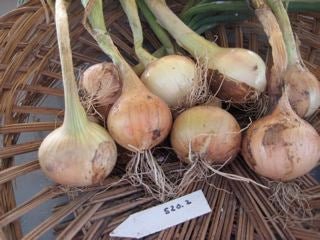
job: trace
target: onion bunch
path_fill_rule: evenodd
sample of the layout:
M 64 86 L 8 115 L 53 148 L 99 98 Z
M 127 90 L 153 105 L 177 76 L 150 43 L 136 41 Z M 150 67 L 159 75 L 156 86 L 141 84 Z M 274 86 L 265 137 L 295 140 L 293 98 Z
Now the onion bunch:
M 212 82 L 213 92 L 217 91 L 217 96 L 225 100 L 231 100 L 232 102 L 241 103 L 256 100 L 260 93 L 264 91 L 266 86 L 266 80 L 265 73 L 266 69 L 265 64 L 261 58 L 255 52 L 240 48 L 222 48 L 213 43 L 208 41 L 191 30 L 169 9 L 164 0 L 146 0 L 147 5 L 154 14 L 161 25 L 174 37 L 178 44 L 188 51 L 193 57 L 207 63 L 208 68 L 213 71 L 216 70 L 224 76 Z
M 113 63 L 117 66 L 122 84 L 122 91 L 120 96 L 110 110 L 107 120 L 107 126 L 111 135 L 118 144 L 134 153 L 134 155 L 127 165 L 126 171 L 126 175 L 132 183 L 145 186 L 148 191 L 160 200 L 164 200 L 166 195 L 171 193 L 171 185 L 155 158 L 152 156 L 151 149 L 164 140 L 170 130 L 172 123 L 172 117 L 169 109 L 165 102 L 155 95 L 150 92 L 143 84 L 133 70 L 123 58 L 114 44 L 106 28 L 104 20 L 102 4 L 102 0 L 97 0 L 88 5 L 88 0 L 82 0 L 82 3 L 85 8 L 85 13 L 90 22 L 84 25 L 97 42 L 102 50 L 112 59 Z
M 64 88 L 65 114 L 62 126 L 56 129 L 47 136 L 42 142 L 38 153 L 40 165 L 45 174 L 57 183 L 74 186 L 85 186 L 101 182 L 105 177 L 109 175 L 116 163 L 117 153 L 116 145 L 106 130 L 95 123 L 89 121 L 86 116 L 86 113 L 82 106 L 77 92 L 77 88 L 73 71 L 73 67 L 68 25 L 67 4 L 65 0 L 56 0 L 55 7 L 55 16 L 56 28 L 61 64 Z

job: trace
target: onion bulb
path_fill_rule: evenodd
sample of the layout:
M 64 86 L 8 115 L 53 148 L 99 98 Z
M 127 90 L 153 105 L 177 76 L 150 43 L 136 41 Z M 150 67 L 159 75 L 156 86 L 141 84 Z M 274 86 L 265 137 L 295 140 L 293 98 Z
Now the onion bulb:
M 317 111 L 320 106 L 320 84 L 318 79 L 304 66 L 299 63 L 293 64 L 288 66 L 284 75 L 284 81 L 288 88 L 288 93 L 289 101 L 294 111 L 301 117 L 309 117 Z
M 165 101 L 168 106 L 172 109 L 177 109 L 189 105 L 187 100 L 192 98 L 189 94 L 195 93 L 194 88 L 197 88 L 199 83 L 197 77 L 198 72 L 195 62 L 187 57 L 179 55 L 171 55 L 160 58 L 159 59 L 153 56 L 142 47 L 143 39 L 143 33 L 137 7 L 135 0 L 119 0 L 128 18 L 133 35 L 135 52 L 140 62 L 144 65 L 145 69 L 141 76 L 141 80 L 150 91 Z M 140 7 L 145 10 L 147 7 L 140 1 Z M 203 91 L 202 95 L 206 93 Z
M 218 90 L 217 96 L 225 100 L 230 100 L 237 103 L 242 103 L 255 100 L 261 92 L 265 91 L 266 85 L 266 75 L 265 77 L 266 67 L 264 61 L 255 53 L 249 50 L 238 48 L 222 48 L 198 35 L 185 25 L 169 8 L 166 4 L 165 0 L 145 0 L 148 6 L 155 16 L 160 24 L 174 37 L 178 44 L 188 51 L 194 58 L 199 59 L 207 65 L 210 70 L 216 70 L 224 76 L 218 79 L 212 83 L 214 93 Z
M 68 24 L 65 1 L 63 0 L 56 0 L 55 10 L 55 16 L 57 36 L 62 69 L 62 74 L 64 87 L 65 105 L 65 115 L 63 125 L 50 133 L 43 141 L 40 146 L 38 154 L 40 165 L 46 175 L 57 183 L 74 186 L 85 186 L 101 182 L 105 177 L 109 175 L 115 165 L 117 156 L 117 152 L 115 143 L 105 129 L 87 119 L 85 111 L 81 105 L 76 86 L 75 77 L 73 71 L 72 60 Z
M 196 106 L 198 107 L 193 107 L 185 111 L 178 116 L 174 122 L 171 133 L 171 143 L 174 150 L 183 162 L 189 164 L 191 163 L 189 157 L 190 150 L 202 159 L 211 165 L 216 164 L 222 164 L 227 161 L 234 159 L 240 149 L 241 137 L 240 126 L 232 115 L 226 111 L 218 107 L 210 106 Z
M 304 175 L 316 166 L 320 158 L 320 137 L 314 128 L 308 123 L 300 118 L 292 109 L 285 93 L 281 98 L 277 106 L 271 114 L 254 122 L 247 131 L 243 139 L 242 148 L 242 154 L 245 160 L 252 169 L 257 173 L 270 179 L 278 181 L 289 181 Z
M 289 18 L 281 0 L 268 0 L 268 2 L 277 19 L 283 35 L 285 44 L 288 57 L 288 65 L 285 73 L 284 74 L 284 82 L 287 86 L 288 95 L 289 101 L 292 107 L 300 117 L 308 117 L 315 113 L 320 106 L 320 84 L 317 78 L 304 66 L 303 61 L 300 56 L 297 44 L 296 44 Z
M 217 174 L 232 180 L 249 182 L 265 187 L 252 180 L 241 176 L 221 171 L 221 168 L 232 161 L 237 155 L 241 146 L 241 130 L 239 125 L 233 116 L 225 110 L 215 106 L 202 105 L 187 109 L 176 118 L 173 125 L 170 138 L 173 149 L 181 161 L 188 165 L 179 184 L 175 187 L 175 194 L 179 195 L 184 193 L 190 184 L 196 180 L 207 178 L 213 174 Z
M 153 62 L 148 65 L 141 76 L 141 80 L 149 90 L 161 98 L 167 103 L 169 107 L 174 108 L 183 105 L 183 102 L 187 95 L 190 93 L 193 86 L 193 80 L 195 79 L 196 71 L 196 66 L 194 62 L 190 59 L 186 57 L 178 55 L 170 55 L 161 58 Z
M 119 77 L 118 71 L 114 64 L 109 62 L 102 62 L 91 66 L 84 71 L 81 79 L 80 80 L 80 87 L 85 90 L 85 96 L 90 108 L 93 104 L 93 107 L 103 116 L 107 116 L 108 110 L 111 106 L 117 99 L 120 95 L 121 91 L 121 83 Z
M 96 0 L 87 14 L 91 27 L 90 32 L 104 52 L 109 55 L 119 71 L 119 75 L 123 85 L 121 94 L 110 110 L 107 120 L 107 126 L 111 135 L 116 142 L 123 147 L 135 153 L 134 157 L 127 163 L 126 174 L 131 182 L 136 185 L 143 185 L 154 196 L 161 200 L 165 200 L 165 195 L 171 191 L 171 186 L 162 170 L 151 153 L 151 149 L 164 140 L 169 133 L 172 123 L 172 117 L 169 109 L 165 102 L 155 95 L 150 92 L 143 84 L 133 70 L 121 55 L 112 40 L 105 26 L 102 4 L 102 0 Z M 88 12 L 87 4 L 88 0 L 81 0 L 85 7 Z

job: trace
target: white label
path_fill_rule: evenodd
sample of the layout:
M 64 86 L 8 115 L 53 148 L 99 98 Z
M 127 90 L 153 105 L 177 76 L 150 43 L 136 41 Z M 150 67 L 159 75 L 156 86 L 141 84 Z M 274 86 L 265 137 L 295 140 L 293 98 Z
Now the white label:
M 160 231 L 200 216 L 212 211 L 201 189 L 192 193 L 176 199 L 131 215 L 112 232 L 110 234 L 111 237 L 140 238 L 141 238 Z

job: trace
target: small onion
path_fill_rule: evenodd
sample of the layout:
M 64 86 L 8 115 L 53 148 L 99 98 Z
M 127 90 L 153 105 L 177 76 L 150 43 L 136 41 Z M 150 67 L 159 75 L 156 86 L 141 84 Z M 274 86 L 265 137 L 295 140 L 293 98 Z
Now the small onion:
M 320 106 L 320 84 L 318 79 L 307 69 L 303 66 L 299 64 L 294 64 L 288 66 L 284 76 L 284 81 L 288 87 L 288 93 L 289 101 L 294 111 L 301 117 L 308 117 L 315 113 Z
M 85 90 L 86 98 L 87 101 L 94 106 L 97 111 L 103 116 L 107 116 L 108 110 L 113 103 L 117 100 L 121 93 L 121 89 L 122 85 L 120 80 L 118 71 L 116 67 L 113 63 L 109 62 L 102 62 L 91 66 L 85 70 L 80 81 L 80 87 Z
M 303 63 L 303 61 L 299 52 L 299 47 L 296 41 L 296 36 L 294 36 L 289 17 L 285 8 L 282 1 L 278 0 L 267 0 L 269 5 L 276 17 L 282 32 L 284 41 L 286 46 L 286 50 L 288 57 L 288 63 L 286 71 L 283 76 L 284 82 L 287 86 L 288 95 L 289 101 L 293 109 L 299 116 L 304 118 L 313 115 L 320 106 L 320 84 L 318 80 L 307 68 Z
M 121 5 L 127 16 L 133 36 L 135 52 L 139 60 L 144 66 L 145 68 L 140 78 L 146 87 L 154 94 L 162 99 L 172 109 L 176 110 L 179 108 L 184 108 L 188 105 L 190 105 L 188 99 L 195 99 L 194 97 L 190 96 L 199 83 L 197 75 L 198 70 L 194 61 L 187 57 L 179 55 L 171 55 L 159 58 L 159 59 L 150 54 L 142 45 L 143 41 L 143 32 L 138 12 L 137 5 L 135 0 L 120 0 Z M 142 3 L 141 7 L 145 10 L 148 8 Z M 162 31 L 165 31 L 161 28 Z
M 320 137 L 314 128 L 308 123 L 300 118 L 292 109 L 285 93 L 281 98 L 275 110 L 269 115 L 253 123 L 247 131 L 243 139 L 242 148 L 242 155 L 250 167 L 257 173 L 270 179 L 278 181 L 289 181 L 306 174 L 316 166 L 320 158 Z

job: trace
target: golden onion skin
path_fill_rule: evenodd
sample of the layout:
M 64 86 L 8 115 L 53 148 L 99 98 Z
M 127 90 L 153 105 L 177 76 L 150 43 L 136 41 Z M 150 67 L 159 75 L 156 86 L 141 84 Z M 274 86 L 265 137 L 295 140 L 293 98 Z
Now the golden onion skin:
M 221 108 L 213 106 L 199 106 L 190 108 L 179 115 L 174 122 L 171 134 L 171 143 L 174 150 L 181 160 L 186 163 L 190 163 L 189 158 L 189 149 L 190 143 L 192 152 L 198 155 L 210 164 L 221 164 L 228 160 L 232 160 L 237 154 L 240 149 L 241 137 L 240 126 L 231 114 Z
M 284 81 L 288 88 L 288 93 L 289 101 L 294 111 L 301 117 L 308 117 L 314 113 L 320 106 L 320 84 L 317 78 L 308 70 L 298 64 L 288 66 L 284 76 Z
M 121 93 L 121 82 L 119 78 L 119 74 L 117 68 L 113 63 L 109 62 L 101 62 L 103 63 L 94 64 L 84 71 L 82 77 L 80 81 L 80 85 L 86 92 L 89 97 L 94 99 L 98 106 L 102 106 L 106 107 L 106 106 L 114 103 Z
M 137 88 L 128 91 L 120 97 L 110 110 L 107 121 L 108 130 L 115 141 L 123 147 L 132 151 L 143 151 L 151 148 L 162 142 L 169 133 L 172 123 L 172 116 L 167 104 L 158 97 L 150 92 L 146 89 Z
M 320 158 L 320 137 L 314 128 L 308 123 L 299 117 L 292 109 L 287 98 L 286 94 L 283 95 L 273 113 L 253 123 L 247 131 L 243 139 L 242 148 L 242 154 L 245 160 L 252 169 L 258 174 L 273 180 L 280 181 L 289 181 L 304 175 L 314 168 Z

